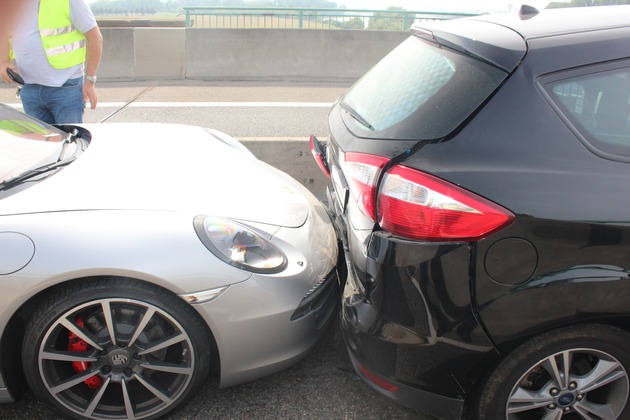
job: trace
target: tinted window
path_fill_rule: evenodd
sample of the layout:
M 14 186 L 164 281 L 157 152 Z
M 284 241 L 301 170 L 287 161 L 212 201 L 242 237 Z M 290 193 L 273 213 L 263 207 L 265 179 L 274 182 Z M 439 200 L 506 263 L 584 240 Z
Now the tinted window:
M 630 157 L 630 69 L 624 68 L 605 71 L 558 80 L 547 84 L 547 90 L 553 100 L 566 115 L 575 125 L 589 145 L 598 150 L 607 153 L 626 157 Z
M 394 50 L 358 81 L 342 100 L 361 117 L 353 119 L 347 111 L 341 111 L 348 128 L 358 137 L 393 139 L 433 139 L 445 137 L 462 123 L 494 90 L 506 76 L 505 72 L 485 63 L 441 47 L 436 44 L 412 36 Z

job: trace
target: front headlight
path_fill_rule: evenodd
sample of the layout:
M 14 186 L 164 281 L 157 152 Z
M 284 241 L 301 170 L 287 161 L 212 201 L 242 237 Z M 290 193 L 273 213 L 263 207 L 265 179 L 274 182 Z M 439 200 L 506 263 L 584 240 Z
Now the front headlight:
M 197 234 L 204 245 L 217 257 L 223 261 L 238 268 L 257 273 L 271 274 L 283 271 L 287 265 L 286 256 L 275 245 L 253 230 L 230 220 L 221 218 L 205 216 L 197 216 L 194 220 L 194 226 Z

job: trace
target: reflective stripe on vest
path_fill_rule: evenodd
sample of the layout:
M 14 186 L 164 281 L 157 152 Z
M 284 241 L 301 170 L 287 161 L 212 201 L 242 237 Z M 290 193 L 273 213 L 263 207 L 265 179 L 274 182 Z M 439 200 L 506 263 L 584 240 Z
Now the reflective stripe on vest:
M 70 0 L 41 0 L 39 9 L 38 20 L 39 31 L 47 58 L 52 67 L 59 69 L 69 68 L 84 63 L 86 56 L 86 43 L 85 36 L 74 27 L 70 18 Z

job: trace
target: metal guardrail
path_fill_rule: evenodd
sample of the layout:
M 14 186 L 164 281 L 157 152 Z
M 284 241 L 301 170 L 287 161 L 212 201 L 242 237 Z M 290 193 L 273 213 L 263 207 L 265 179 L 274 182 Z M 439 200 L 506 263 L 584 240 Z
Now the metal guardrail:
M 390 30 L 407 31 L 415 21 L 427 21 L 444 20 L 472 16 L 472 14 L 397 10 L 334 9 L 296 8 L 226 7 L 184 7 L 186 20 L 186 27 L 193 28 L 233 28 L 316 29 L 341 29 Z

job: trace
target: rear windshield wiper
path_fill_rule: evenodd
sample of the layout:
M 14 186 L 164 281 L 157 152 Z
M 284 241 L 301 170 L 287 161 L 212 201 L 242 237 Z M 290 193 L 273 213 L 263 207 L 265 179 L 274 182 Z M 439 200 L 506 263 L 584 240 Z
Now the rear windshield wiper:
M 6 181 L 0 183 L 0 191 L 7 190 L 28 180 L 43 174 L 54 171 L 65 166 L 69 165 L 74 159 L 64 161 L 46 165 L 27 171 L 16 177 Z
M 342 100 L 339 104 L 342 109 L 348 113 L 352 117 L 364 126 L 372 131 L 375 131 L 375 128 L 363 117 L 352 107 Z

